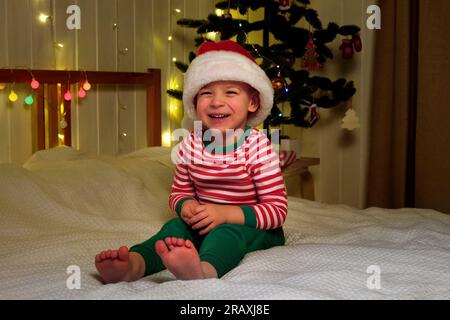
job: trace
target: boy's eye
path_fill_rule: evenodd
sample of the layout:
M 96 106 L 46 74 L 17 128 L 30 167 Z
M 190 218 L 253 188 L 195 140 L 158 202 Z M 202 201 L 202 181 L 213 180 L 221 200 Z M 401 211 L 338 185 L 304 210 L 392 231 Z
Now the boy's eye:
M 234 90 L 229 90 L 225 93 L 230 94 L 237 94 L 238 92 Z
M 200 96 L 211 94 L 211 92 L 207 91 L 202 91 L 204 92 L 200 92 L 199 95 L 202 95 Z

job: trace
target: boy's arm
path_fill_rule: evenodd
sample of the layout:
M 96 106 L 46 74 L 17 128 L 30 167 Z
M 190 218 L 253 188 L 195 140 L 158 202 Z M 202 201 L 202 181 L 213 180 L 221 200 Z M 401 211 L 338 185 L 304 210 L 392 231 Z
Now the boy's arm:
M 267 140 L 267 144 L 261 147 L 259 151 L 251 161 L 251 168 L 253 175 L 253 179 L 259 201 L 256 205 L 245 206 L 241 206 L 245 219 L 245 225 L 261 229 L 275 229 L 281 227 L 285 221 L 287 213 L 287 195 L 283 177 L 280 168 L 279 156 Z
M 173 212 L 177 213 L 178 216 L 180 216 L 182 207 L 185 202 L 189 200 L 195 200 L 196 198 L 195 192 L 192 180 L 190 178 L 188 172 L 188 159 L 187 159 L 183 141 L 180 145 L 179 149 L 177 153 L 176 162 L 175 172 L 171 190 L 169 197 L 169 206 Z

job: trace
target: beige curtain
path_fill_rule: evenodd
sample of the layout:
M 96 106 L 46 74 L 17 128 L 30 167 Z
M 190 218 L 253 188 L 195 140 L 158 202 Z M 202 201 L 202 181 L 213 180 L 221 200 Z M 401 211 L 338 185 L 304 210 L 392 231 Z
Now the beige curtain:
M 415 207 L 433 208 L 445 212 L 450 212 L 450 153 L 449 130 L 450 126 L 449 97 L 450 87 L 448 79 L 449 73 L 450 32 L 447 31 L 450 2 L 445 0 L 379 0 L 382 17 L 382 29 L 377 32 L 376 39 L 375 66 L 371 121 L 371 141 L 369 163 L 367 206 L 375 206 L 388 208 Z

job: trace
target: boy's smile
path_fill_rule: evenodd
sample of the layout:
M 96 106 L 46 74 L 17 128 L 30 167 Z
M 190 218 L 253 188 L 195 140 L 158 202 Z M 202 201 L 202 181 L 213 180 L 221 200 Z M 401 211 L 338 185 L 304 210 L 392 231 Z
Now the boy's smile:
M 247 122 L 247 118 L 250 113 L 254 112 L 258 109 L 259 105 L 258 93 L 251 87 L 245 83 L 236 81 L 217 81 L 209 84 L 200 89 L 197 95 L 196 104 L 197 117 L 201 121 L 205 129 L 215 129 L 220 130 L 224 135 L 227 129 L 244 129 Z

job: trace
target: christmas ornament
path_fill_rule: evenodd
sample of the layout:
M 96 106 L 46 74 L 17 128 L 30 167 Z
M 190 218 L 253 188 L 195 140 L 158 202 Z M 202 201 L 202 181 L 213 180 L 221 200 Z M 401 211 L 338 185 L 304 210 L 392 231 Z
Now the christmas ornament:
M 278 0 L 279 4 L 279 9 L 283 11 L 289 10 L 291 8 L 292 4 L 292 0 Z
M 318 106 L 316 104 L 312 104 L 310 108 L 310 116 L 309 123 L 311 127 L 320 119 L 320 116 L 318 112 Z
M 341 46 L 338 48 L 342 51 L 342 55 L 344 59 L 350 59 L 352 58 L 354 53 L 353 44 L 352 40 L 348 39 L 343 39 L 342 42 Z
M 280 93 L 285 87 L 285 80 L 279 73 L 275 78 L 271 79 L 272 86 L 276 94 Z
M 350 131 L 352 131 L 355 129 L 360 128 L 360 122 L 355 110 L 351 108 L 346 112 L 345 116 L 342 121 L 341 127 Z
M 60 121 L 60 125 L 61 129 L 65 129 L 68 125 L 65 119 L 64 118 Z
M 356 52 L 361 52 L 362 48 L 362 42 L 360 36 L 357 34 L 356 34 L 352 36 L 352 40 L 353 46 Z
M 293 66 L 295 63 L 295 56 L 291 51 L 285 58 L 286 63 L 289 67 L 293 67 Z
M 314 43 L 313 37 L 311 33 L 310 34 L 309 39 L 306 47 L 306 51 L 303 57 L 303 60 L 302 67 L 309 71 L 314 71 L 319 70 L 322 66 L 317 59 L 319 56 L 316 51 L 316 46 Z
M 224 9 L 222 16 L 223 19 L 227 20 L 227 19 L 231 20 L 233 18 L 231 13 L 230 10 L 231 9 Z

